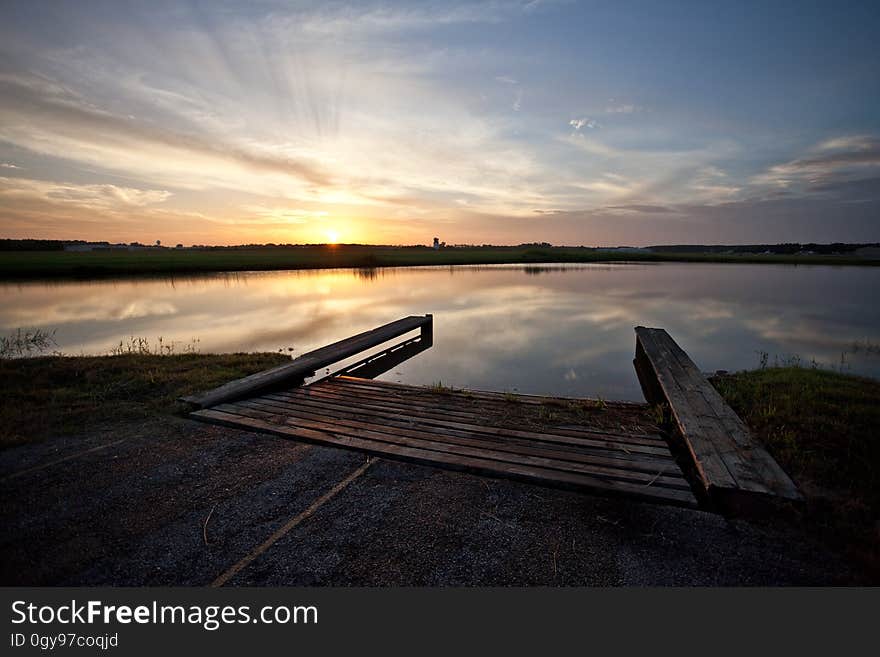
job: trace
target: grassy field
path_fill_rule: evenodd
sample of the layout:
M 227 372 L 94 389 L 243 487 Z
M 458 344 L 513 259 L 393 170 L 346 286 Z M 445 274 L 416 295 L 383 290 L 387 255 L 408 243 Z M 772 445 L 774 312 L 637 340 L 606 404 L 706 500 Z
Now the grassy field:
M 802 522 L 829 541 L 848 550 L 876 574 L 880 575 L 880 422 L 880 381 L 813 368 L 799 367 L 772 367 L 714 378 L 714 385 L 801 488 L 807 500 Z
M 79 252 L 51 251 L 0 251 L 0 279 L 90 277 L 132 275 L 153 275 L 232 271 L 334 268 L 360 268 L 437 265 L 540 263 L 653 262 L 707 262 L 793 264 L 880 265 L 880 261 L 856 257 L 812 255 L 729 255 L 725 254 L 627 253 L 576 247 L 487 247 L 431 249 L 426 247 L 395 247 L 344 245 L 320 245 L 307 247 L 182 249 L 156 249 Z

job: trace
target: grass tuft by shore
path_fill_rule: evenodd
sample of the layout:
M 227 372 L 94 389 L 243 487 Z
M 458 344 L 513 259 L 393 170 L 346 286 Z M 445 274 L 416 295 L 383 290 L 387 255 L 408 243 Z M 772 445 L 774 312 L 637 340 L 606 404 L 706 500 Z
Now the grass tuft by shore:
M 111 356 L 48 357 L 0 359 L 0 448 L 42 440 L 62 432 L 77 433 L 87 431 L 89 427 L 127 419 L 148 418 L 158 413 L 172 413 L 184 410 L 176 400 L 181 396 L 215 387 L 224 383 L 289 361 L 287 356 L 270 353 L 212 355 L 189 353 L 174 355 L 123 353 Z
M 880 574 L 880 381 L 816 368 L 800 367 L 766 367 L 761 369 L 713 378 L 713 384 L 800 487 L 807 500 L 803 521 L 831 542 L 847 548 Z

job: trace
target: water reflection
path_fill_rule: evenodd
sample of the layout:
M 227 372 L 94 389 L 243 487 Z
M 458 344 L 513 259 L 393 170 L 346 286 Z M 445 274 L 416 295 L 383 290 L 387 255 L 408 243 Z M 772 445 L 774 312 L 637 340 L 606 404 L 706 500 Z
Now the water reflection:
M 867 346 L 880 344 L 880 306 L 872 301 L 880 279 L 879 269 L 668 263 L 661 264 L 492 266 L 242 273 L 168 279 L 0 284 L 0 328 L 5 334 L 19 327 L 55 329 L 59 348 L 67 353 L 105 353 L 130 335 L 188 344 L 198 338 L 201 351 L 308 350 L 408 314 L 435 314 L 434 347 L 382 377 L 421 385 L 440 381 L 448 385 L 539 393 L 630 399 L 642 398 L 631 364 L 634 347 L 633 326 L 665 326 L 704 370 L 756 367 L 759 352 L 840 366 L 857 373 L 880 376 L 880 356 Z

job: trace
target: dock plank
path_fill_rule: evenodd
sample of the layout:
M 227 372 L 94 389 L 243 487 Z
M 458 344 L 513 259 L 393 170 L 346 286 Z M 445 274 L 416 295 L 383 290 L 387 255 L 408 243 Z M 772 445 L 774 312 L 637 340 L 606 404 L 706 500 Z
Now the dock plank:
M 726 403 L 680 346 L 662 329 L 637 327 L 636 366 L 644 385 L 646 397 L 661 397 L 650 400 L 668 404 L 676 432 L 681 439 L 689 455 L 693 469 L 704 491 L 712 502 L 729 511 L 752 508 L 771 498 L 796 502 L 802 497 L 791 479 L 750 432 L 747 426 Z

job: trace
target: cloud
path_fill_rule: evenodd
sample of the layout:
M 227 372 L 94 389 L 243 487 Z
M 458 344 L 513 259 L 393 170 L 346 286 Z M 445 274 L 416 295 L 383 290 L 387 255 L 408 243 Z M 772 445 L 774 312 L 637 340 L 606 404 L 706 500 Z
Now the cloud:
M 863 178 L 876 176 L 876 170 L 880 165 L 880 139 L 869 135 L 845 136 L 823 141 L 802 157 L 772 166 L 764 172 L 754 177 L 751 183 L 760 186 L 797 191 L 803 193 L 814 191 L 826 191 Z
M 615 205 L 607 206 L 607 210 L 621 210 L 627 212 L 631 212 L 649 214 L 667 214 L 677 212 L 674 209 L 669 207 L 660 205 L 638 204 L 626 204 L 622 205 Z
M 347 104 L 347 120 L 334 135 L 312 133 L 305 116 L 287 117 L 279 124 L 264 112 L 267 108 L 238 101 L 213 102 L 226 115 L 215 114 L 211 121 L 201 121 L 195 107 L 209 108 L 210 99 L 198 89 L 157 95 L 155 78 L 149 85 L 129 82 L 120 89 L 110 71 L 90 71 L 88 81 L 101 80 L 102 94 L 93 94 L 94 103 L 52 79 L 36 75 L 0 76 L 0 139 L 38 154 L 62 160 L 58 166 L 92 170 L 92 175 L 124 176 L 141 184 L 204 194 L 199 209 L 210 214 L 216 206 L 215 193 L 226 191 L 305 203 L 344 206 L 387 206 L 399 218 L 405 213 L 438 215 L 464 193 L 474 208 L 492 212 L 517 210 L 540 182 L 532 153 L 515 145 L 505 133 L 505 126 L 472 114 L 440 89 L 417 76 L 372 77 L 370 73 L 354 73 L 353 100 Z M 194 99 L 183 104 L 184 115 L 170 113 L 179 96 Z M 317 105 L 331 90 L 312 90 Z M 430 122 L 425 122 L 424 103 L 434 106 Z M 235 89 L 236 99 L 248 95 L 248 88 Z M 322 71 L 327 62 L 319 61 L 312 67 Z M 521 109 L 521 89 L 514 103 Z M 158 109 L 152 102 L 161 99 Z
M 193 132 L 177 132 L 148 121 L 140 120 L 98 109 L 53 85 L 47 85 L 37 77 L 0 76 L 0 139 L 41 154 L 83 161 L 100 166 L 115 165 L 129 173 L 140 173 L 154 179 L 177 180 L 184 186 L 208 186 L 208 180 L 221 181 L 233 188 L 243 186 L 236 178 L 244 171 L 279 174 L 307 185 L 328 184 L 329 178 L 317 164 L 260 150 L 258 147 L 235 144 L 219 135 L 204 135 Z
M 594 129 L 599 127 L 598 122 L 593 119 L 585 117 L 583 118 L 579 118 L 573 119 L 569 121 L 569 125 L 573 127 L 576 131 L 580 131 L 581 129 L 585 127 L 589 129 Z
M 6 162 L 2 162 L 1 164 L 0 162 L 0 168 L 13 169 L 20 169 L 20 167 L 14 164 Z
M 495 79 L 497 81 L 506 84 L 514 85 L 518 84 L 518 80 L 514 78 L 507 76 L 496 76 Z
M 829 139 L 817 145 L 816 150 L 823 151 L 868 151 L 876 149 L 878 140 L 877 138 L 870 135 L 856 135 L 854 136 L 845 136 Z
M 385 5 L 370 7 L 342 6 L 334 7 L 330 5 L 317 10 L 302 10 L 294 12 L 285 19 L 305 33 L 322 36 L 399 32 L 427 29 L 442 25 L 493 23 L 500 22 L 513 15 L 518 8 L 515 3 L 481 3 L 441 4 L 434 6 L 405 6 L 397 7 Z
M 695 192 L 694 200 L 700 199 L 706 202 L 729 200 L 742 190 L 741 186 L 732 185 L 725 182 L 728 176 L 725 172 L 713 165 L 707 165 L 697 169 L 690 184 L 690 188 Z
M 84 208 L 101 209 L 121 209 L 146 206 L 162 203 L 172 196 L 171 192 L 164 190 L 142 189 L 105 184 L 84 184 L 62 183 L 29 179 L 0 177 L 0 199 L 22 199 L 39 200 L 51 203 L 70 204 Z
M 880 139 L 868 136 L 839 138 L 827 141 L 819 145 L 815 149 L 819 154 L 798 159 L 782 165 L 776 168 L 785 171 L 800 171 L 821 173 L 830 170 L 850 166 L 875 166 L 880 165 Z
M 853 180 L 827 180 L 808 186 L 808 190 L 832 195 L 847 203 L 863 202 L 869 200 L 880 199 L 880 175 L 875 177 L 861 178 Z
M 236 218 L 235 221 L 255 221 L 261 223 L 294 224 L 305 224 L 314 219 L 323 219 L 330 214 L 326 211 L 298 208 L 291 208 L 280 206 L 245 205 L 240 208 L 246 213 L 246 217 Z

